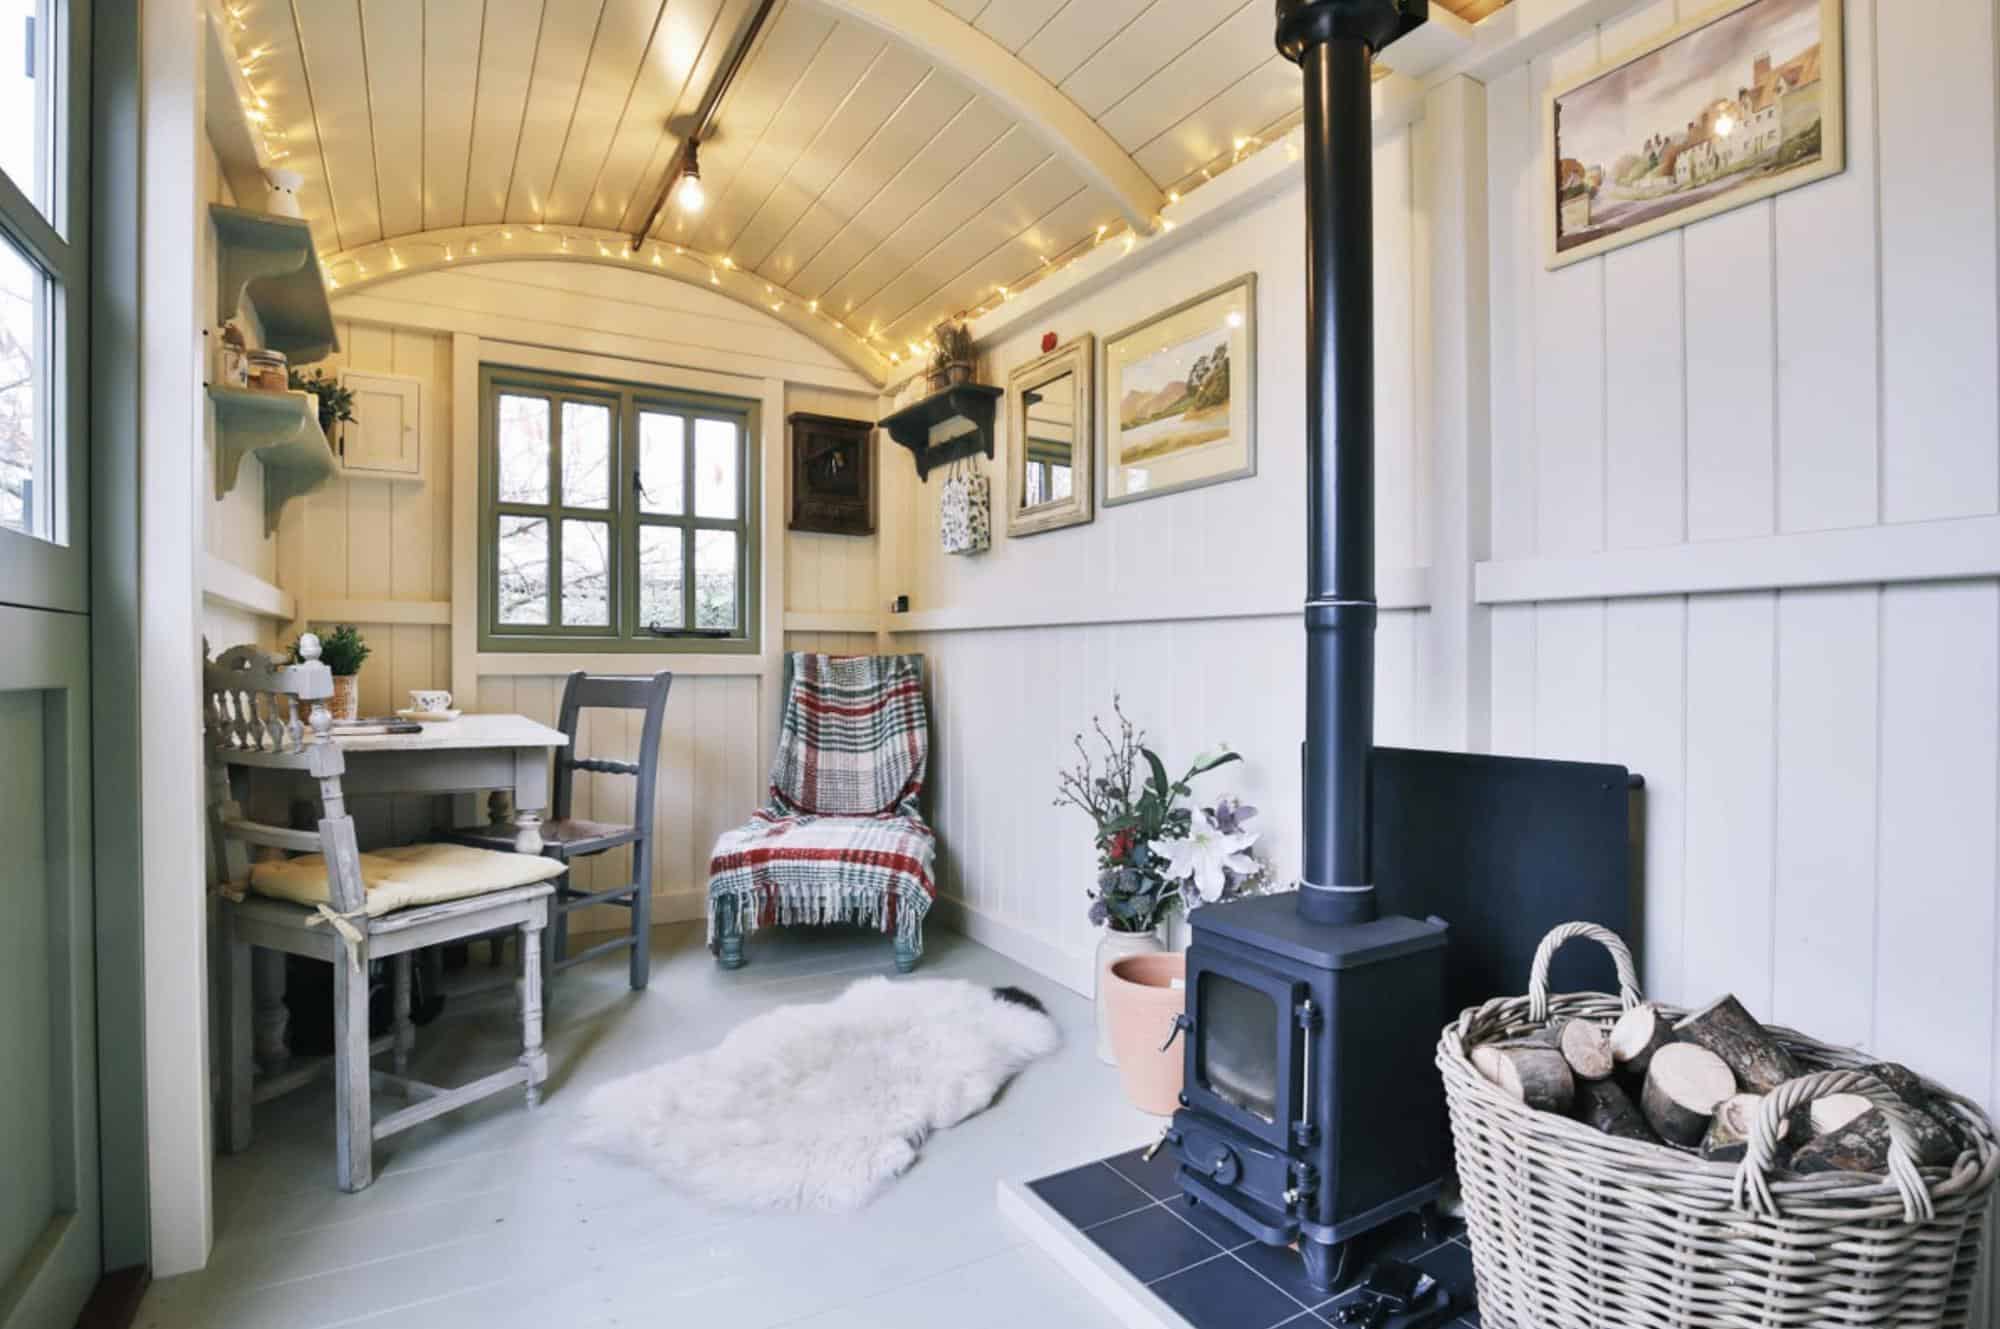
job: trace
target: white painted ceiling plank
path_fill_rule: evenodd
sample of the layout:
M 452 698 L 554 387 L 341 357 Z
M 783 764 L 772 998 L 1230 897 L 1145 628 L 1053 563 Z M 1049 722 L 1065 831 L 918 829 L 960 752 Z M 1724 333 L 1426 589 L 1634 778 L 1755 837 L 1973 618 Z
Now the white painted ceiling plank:
M 992 104 L 976 96 L 944 126 L 943 130 L 863 207 L 849 224 L 806 264 L 790 287 L 801 297 L 827 299 L 830 287 L 871 252 L 907 218 L 946 187 L 972 161 L 1007 133 L 1009 123 Z
M 885 123 L 872 140 L 804 212 L 758 267 L 770 279 L 786 285 L 906 167 L 938 138 L 938 125 L 949 125 L 973 100 L 970 92 L 941 71 L 932 71 Z
M 1008 50 L 1018 53 L 1064 5 L 1064 0 L 1005 0 L 1005 3 L 989 4 L 976 18 L 975 25 Z
M 711 139 L 701 145 L 702 182 L 711 205 L 695 218 L 676 208 L 665 209 L 654 234 L 682 243 L 718 249 L 718 238 L 711 224 L 715 200 L 725 197 L 737 171 L 751 155 L 835 26 L 835 19 L 806 5 L 789 5 L 773 15 L 758 46 L 741 69 L 718 110 Z
M 1071 251 L 1091 237 L 1099 226 L 1118 219 L 1117 203 L 1100 190 L 1088 189 L 1066 201 L 1028 229 L 1011 238 L 933 292 L 896 323 L 884 329 L 888 341 L 896 347 L 927 333 L 938 321 L 957 314 L 993 294 L 998 287 L 1014 287 L 1039 271 L 1043 260 Z
M 1302 104 L 1302 81 L 1298 69 L 1282 57 L 1274 55 L 1260 67 L 1135 152 L 1135 160 L 1163 187 L 1179 185 L 1222 155 L 1232 152 L 1236 139 L 1257 136 L 1296 113 Z
M 1041 166 L 1049 156 L 1047 144 L 1018 124 L 907 218 L 878 248 L 848 273 L 827 294 L 843 308 L 850 297 L 860 307 L 953 231 Z
M 1155 0 L 1154 4 L 1061 83 L 1061 90 L 1094 118 L 1100 117 L 1165 65 L 1195 45 L 1237 10 L 1179 0 Z
M 1213 31 L 1153 75 L 1100 118 L 1100 123 L 1128 152 L 1148 142 L 1269 61 L 1274 54 L 1271 10 L 1265 0 L 1251 0 Z
M 1053 83 L 1060 85 L 1146 10 L 1151 0 L 1071 0 L 1018 52 L 1023 60 Z
M 507 196 L 527 103 L 546 0 L 485 0 L 485 34 L 478 66 L 476 95 L 472 100 L 473 116 L 470 152 L 466 167 L 464 223 L 468 225 L 496 224 L 506 218 Z M 561 22 L 560 13 L 546 17 Z
M 760 0 L 724 0 L 664 129 L 652 143 L 649 159 L 638 177 L 638 186 L 617 228 L 632 233 L 644 225 L 682 142 L 671 126 L 692 125 L 708 87 L 714 82 L 741 32 L 745 30 Z M 770 37 L 771 25 L 767 22 L 747 60 L 753 60 Z M 774 14 L 783 13 L 782 2 Z
M 859 103 L 859 115 L 875 117 L 872 124 L 846 131 L 850 137 L 862 141 L 901 96 L 893 91 L 864 98 L 863 90 L 876 80 L 889 45 L 882 36 L 860 25 L 844 22 L 836 25 L 769 124 L 754 150 L 744 158 L 724 194 L 711 194 L 706 232 L 716 248 L 733 253 L 742 231 L 793 168 L 810 153 L 824 150 L 821 143 L 830 125 Z M 915 85 L 917 74 L 910 73 L 904 88 Z M 892 68 L 887 77 L 893 81 L 903 76 Z M 750 259 L 738 254 L 738 262 L 751 267 Z
M 274 164 L 296 171 L 304 178 L 299 195 L 316 244 L 324 253 L 340 249 L 335 209 L 327 180 L 298 34 L 289 4 L 266 4 L 245 11 L 246 28 L 234 39 L 239 59 L 261 50 L 262 56 L 253 60 L 245 80 L 255 94 L 264 98 L 268 140 L 277 156 Z M 243 206 L 257 206 L 256 200 L 238 200 Z
M 736 30 L 717 28 L 728 7 L 720 0 L 667 0 L 661 21 L 600 167 L 586 209 L 585 224 L 612 229 L 638 225 L 656 196 L 664 159 L 656 171 L 652 164 L 657 148 L 672 139 L 669 131 L 705 52 L 715 44 L 728 45 Z M 641 215 L 628 223 L 626 218 L 637 210 Z
M 463 225 L 475 103 L 473 88 L 480 66 L 486 14 L 485 0 L 425 0 L 423 58 L 424 62 L 423 225 L 426 230 Z
M 1088 188 L 1084 179 L 1066 163 L 1053 157 L 968 219 L 950 229 L 927 252 L 908 262 L 902 272 L 858 308 L 861 314 L 890 328 L 908 320 L 921 304 L 939 299 L 962 306 L 993 292 L 952 289 L 952 279 L 960 276 L 997 248 L 1025 232 Z
M 942 6 L 957 17 L 968 22 L 973 21 L 988 5 L 988 0 L 938 0 Z
M 916 56 L 888 42 L 872 69 L 820 131 L 738 233 L 731 247 L 738 261 L 751 270 L 761 267 L 776 245 L 806 212 L 877 138 L 894 112 L 904 105 L 930 71 Z
M 377 187 L 382 235 L 391 237 L 423 231 L 425 10 L 410 7 L 401 0 L 361 0 L 361 26 L 368 73 L 365 87 L 352 89 L 365 95 L 372 136 L 373 169 Z
M 295 0 L 292 7 L 313 100 L 314 118 L 341 247 L 349 248 L 381 238 L 381 229 L 359 10 L 354 0 L 322 0 L 317 4 Z
M 604 0 L 564 0 L 545 15 L 510 175 L 505 219 L 524 222 L 542 222 L 580 89 Z
M 610 148 L 629 107 L 643 71 L 652 58 L 654 43 L 660 39 L 667 0 L 606 0 L 544 212 L 550 222 L 581 225 Z M 623 184 L 629 199 L 630 181 Z

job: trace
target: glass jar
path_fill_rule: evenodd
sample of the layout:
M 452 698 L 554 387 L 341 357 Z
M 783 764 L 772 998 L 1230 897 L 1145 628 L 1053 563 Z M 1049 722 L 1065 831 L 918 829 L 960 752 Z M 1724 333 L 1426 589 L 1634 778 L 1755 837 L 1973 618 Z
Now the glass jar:
M 248 351 L 246 357 L 250 388 L 267 392 L 283 393 L 289 390 L 287 359 L 282 352 L 265 349 Z

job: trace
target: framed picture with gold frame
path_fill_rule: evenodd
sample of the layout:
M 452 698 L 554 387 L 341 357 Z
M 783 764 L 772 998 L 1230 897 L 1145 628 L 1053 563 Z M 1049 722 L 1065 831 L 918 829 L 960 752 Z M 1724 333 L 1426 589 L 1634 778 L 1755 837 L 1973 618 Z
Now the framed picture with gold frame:
M 1179 304 L 1105 339 L 1100 372 L 1102 402 L 1099 435 L 1103 464 L 1100 502 L 1108 507 L 1255 475 L 1257 466 L 1255 430 L 1256 276 L 1253 272 Z
M 1729 0 L 1550 92 L 1544 132 L 1547 263 L 1552 270 L 1837 173 L 1845 168 L 1845 122 L 1842 0 Z

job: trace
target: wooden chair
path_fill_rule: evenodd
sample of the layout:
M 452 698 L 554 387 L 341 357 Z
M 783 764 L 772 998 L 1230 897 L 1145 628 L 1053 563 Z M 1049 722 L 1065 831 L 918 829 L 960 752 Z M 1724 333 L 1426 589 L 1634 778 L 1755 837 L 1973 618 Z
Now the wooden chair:
M 661 726 L 673 675 L 664 671 L 649 676 L 592 676 L 578 670 L 567 677 L 557 725 L 571 743 L 556 753 L 552 817 L 539 825 L 545 855 L 570 868 L 575 861 L 631 845 L 631 877 L 626 883 L 595 892 L 577 888 L 566 873 L 558 883 L 549 937 L 547 967 L 553 973 L 622 947 L 629 947 L 629 980 L 632 990 L 644 990 L 649 982 L 653 825 Z M 586 708 L 643 712 L 643 720 L 636 762 L 579 756 L 580 713 Z M 636 781 L 632 823 L 620 824 L 585 820 L 572 816 L 575 771 L 633 777 Z M 567 954 L 568 914 L 597 904 L 626 908 L 631 916 L 628 934 L 589 947 L 573 955 Z M 511 849 L 517 829 L 510 820 L 497 820 L 488 826 L 452 832 L 454 843 L 498 850 Z
M 342 791 L 343 753 L 330 736 L 331 673 L 318 659 L 319 643 L 309 633 L 300 644 L 307 663 L 282 667 L 252 647 L 236 646 L 205 666 L 204 705 L 209 777 L 209 829 L 222 880 L 222 920 L 227 951 L 224 1080 L 224 1147 L 236 1153 L 250 1144 L 252 1106 L 316 1079 L 331 1065 L 335 1086 L 336 1177 L 342 1191 L 359 1191 L 371 1183 L 373 1143 L 498 1092 L 522 1086 L 532 1108 L 545 1078 L 540 935 L 547 924 L 555 866 L 540 857 L 475 853 L 452 845 L 419 845 L 379 855 L 361 855 Z M 405 1076 L 414 1033 L 410 1018 L 410 958 L 415 950 L 500 930 L 518 929 L 523 939 L 517 986 L 523 1050 L 513 1065 L 455 1089 L 432 1086 Z M 252 948 L 317 959 L 333 965 L 335 1049 L 331 1057 L 258 1079 L 253 1068 Z M 266 780 L 304 783 L 316 797 L 320 816 L 313 831 L 253 821 L 247 814 L 253 771 Z M 369 1032 L 369 966 L 374 959 L 391 961 L 394 1032 L 376 1041 Z M 382 1086 L 400 1091 L 408 1105 L 377 1119 L 372 1113 L 372 1093 Z M 315 856 L 250 863 L 249 845 Z M 385 1051 L 393 1055 L 393 1073 L 372 1071 L 371 1058 Z M 395 907 L 397 900 L 436 900 Z

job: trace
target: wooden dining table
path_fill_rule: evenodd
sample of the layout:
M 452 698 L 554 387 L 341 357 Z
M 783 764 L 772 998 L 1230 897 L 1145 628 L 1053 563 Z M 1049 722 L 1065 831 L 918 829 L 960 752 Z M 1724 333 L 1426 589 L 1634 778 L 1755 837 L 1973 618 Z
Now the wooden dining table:
M 447 722 L 425 723 L 419 732 L 396 734 L 369 733 L 333 736 L 344 758 L 343 793 L 348 798 L 389 795 L 487 794 L 493 820 L 500 821 L 506 798 L 512 798 L 516 852 L 540 855 L 544 844 L 538 830 L 549 807 L 550 755 L 569 744 L 565 733 L 518 714 L 468 714 Z M 253 956 L 254 1041 L 257 1061 L 269 1074 L 288 1061 L 285 955 L 260 949 Z M 295 801 L 317 795 L 317 787 L 299 772 L 248 768 L 250 799 Z M 439 972 L 435 950 L 421 958 L 434 980 Z M 381 845 L 362 844 L 363 852 Z

